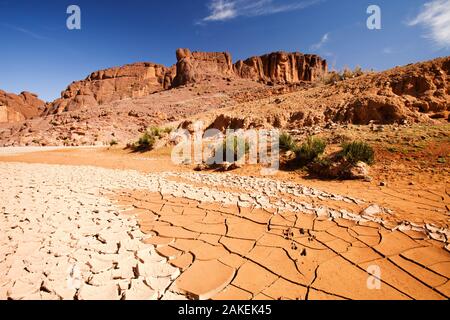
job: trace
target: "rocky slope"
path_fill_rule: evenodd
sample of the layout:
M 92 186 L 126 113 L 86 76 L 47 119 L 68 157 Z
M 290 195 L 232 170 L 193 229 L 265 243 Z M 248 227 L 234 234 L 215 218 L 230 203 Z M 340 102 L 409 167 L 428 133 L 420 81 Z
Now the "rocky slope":
M 449 119 L 450 109 L 450 56 L 430 61 L 396 68 L 380 73 L 371 73 L 355 78 L 326 85 L 322 83 L 316 83 L 295 92 L 284 95 L 277 98 L 267 98 L 256 101 L 252 101 L 220 110 L 214 110 L 194 117 L 187 123 L 199 120 L 204 121 L 206 127 L 221 129 L 230 127 L 230 125 L 245 128 L 273 127 L 291 129 L 330 125 L 334 123 L 340 123 L 367 124 L 371 123 L 386 124 L 396 123 L 431 122 Z M 185 122 L 184 127 L 190 127 Z
M 44 108 L 45 102 L 39 99 L 35 94 L 27 92 L 23 92 L 18 95 L 11 93 L 7 93 L 1 90 L 0 91 L 0 123 L 4 123 L 21 121 L 27 119 L 37 116 L 41 114 Z

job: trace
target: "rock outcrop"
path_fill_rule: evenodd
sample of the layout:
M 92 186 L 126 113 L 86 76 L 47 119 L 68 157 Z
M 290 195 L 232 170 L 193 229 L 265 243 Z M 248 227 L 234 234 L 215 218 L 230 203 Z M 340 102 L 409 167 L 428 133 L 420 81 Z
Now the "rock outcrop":
M 44 108 L 45 102 L 39 99 L 35 94 L 27 92 L 23 92 L 18 95 L 11 93 L 7 93 L 1 90 L 0 91 L 0 123 L 5 123 L 22 121 L 39 115 L 43 112 Z
M 46 114 L 51 114 L 74 110 L 84 106 L 90 107 L 128 98 L 136 98 L 146 96 L 153 93 L 167 89 L 171 86 L 172 78 L 172 69 L 161 65 L 146 62 L 142 63 L 138 63 L 97 71 L 93 73 L 83 81 L 74 82 L 61 94 L 61 98 L 50 104 L 46 111 Z
M 226 52 L 216 52 L 212 53 L 202 52 L 195 52 L 191 53 L 189 49 L 177 49 L 177 70 L 173 85 L 175 87 L 204 80 L 209 78 L 218 77 L 236 77 L 265 83 L 280 84 L 291 84 L 303 81 L 314 81 L 321 77 L 327 70 L 327 62 L 316 55 L 307 55 L 297 52 L 293 53 L 277 52 L 250 58 L 244 61 L 238 61 L 233 66 L 231 55 Z
M 233 76 L 233 68 L 231 55 L 226 52 L 192 52 L 188 49 L 178 49 L 176 53 L 177 58 L 176 71 L 176 75 L 172 85 L 176 87 L 190 83 L 197 82 L 218 76 Z
M 238 61 L 234 66 L 234 71 L 239 77 L 267 83 L 277 83 L 286 84 L 297 83 L 301 81 L 315 81 L 327 72 L 327 62 L 316 55 L 306 55 L 298 52 L 292 53 L 280 52 L 277 52 L 257 57 L 252 57 L 244 61 Z

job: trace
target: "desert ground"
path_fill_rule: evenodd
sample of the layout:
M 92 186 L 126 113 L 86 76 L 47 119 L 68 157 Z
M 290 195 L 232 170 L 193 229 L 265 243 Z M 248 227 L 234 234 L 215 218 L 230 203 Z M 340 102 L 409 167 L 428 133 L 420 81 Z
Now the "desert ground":
M 173 165 L 170 160 L 170 150 L 165 149 L 144 153 L 134 153 L 117 146 L 106 148 L 5 148 L 0 152 L 1 244 L 1 270 L 0 299 L 260 299 L 264 300 L 279 299 L 448 299 L 450 295 L 449 210 L 448 163 L 438 167 L 434 155 L 411 160 L 392 152 L 373 167 L 373 181 L 326 181 L 309 177 L 303 172 L 279 171 L 275 176 L 261 177 L 258 166 L 240 168 L 231 173 L 195 172 L 192 165 Z M 354 127 L 346 133 L 358 132 Z

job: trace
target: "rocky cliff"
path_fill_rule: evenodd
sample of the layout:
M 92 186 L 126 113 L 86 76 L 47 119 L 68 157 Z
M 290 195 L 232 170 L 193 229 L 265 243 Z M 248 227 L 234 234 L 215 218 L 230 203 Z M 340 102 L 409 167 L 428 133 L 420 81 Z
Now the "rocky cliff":
M 276 52 L 261 56 L 250 58 L 244 61 L 238 61 L 234 66 L 234 72 L 239 77 L 267 83 L 289 84 L 304 81 L 314 81 L 318 79 L 327 72 L 327 62 L 316 55 L 306 55 L 298 52 L 292 53 L 280 52 Z
M 41 114 L 44 108 L 45 102 L 37 98 L 37 95 L 27 92 L 23 92 L 19 95 L 3 92 L 5 91 L 0 90 L 0 123 L 11 122 L 16 122 L 31 118 L 37 116 Z
M 231 55 L 226 52 L 215 53 L 195 52 L 191 53 L 188 49 L 177 49 L 177 70 L 173 85 L 175 87 L 204 80 L 209 78 L 218 77 L 236 77 L 251 80 L 268 84 L 291 84 L 303 81 L 315 81 L 327 72 L 327 62 L 316 55 L 307 55 L 297 52 L 293 53 L 279 52 L 272 53 L 261 56 L 252 57 L 244 61 L 238 61 L 233 66 Z
M 233 75 L 233 68 L 231 55 L 226 52 L 192 52 L 188 49 L 178 49 L 176 53 L 177 60 L 176 69 L 176 75 L 172 84 L 174 88 L 176 87 L 190 83 L 198 82 L 219 76 L 220 77 L 224 76 L 229 77 Z
M 66 90 L 62 92 L 61 97 L 49 105 L 45 113 L 50 114 L 74 110 L 84 106 L 95 106 L 127 98 L 136 98 L 145 96 L 169 88 L 172 82 L 172 69 L 161 65 L 146 62 L 142 63 L 138 63 L 97 71 L 88 76 L 85 80 L 71 83 Z

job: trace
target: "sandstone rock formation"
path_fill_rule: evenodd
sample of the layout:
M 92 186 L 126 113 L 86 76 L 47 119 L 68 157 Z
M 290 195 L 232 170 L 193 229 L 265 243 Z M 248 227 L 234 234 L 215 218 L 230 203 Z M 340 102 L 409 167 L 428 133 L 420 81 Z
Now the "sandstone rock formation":
M 171 69 L 161 65 L 145 62 L 143 63 L 138 63 L 97 71 L 93 73 L 83 81 L 74 82 L 62 93 L 61 98 L 53 102 L 46 110 L 46 114 L 59 113 L 74 110 L 84 106 L 90 107 L 128 98 L 136 98 L 146 96 L 159 91 L 169 88 L 172 82 Z
M 177 49 L 177 72 L 173 84 L 174 87 L 207 79 L 209 77 L 236 77 L 266 83 L 289 84 L 297 83 L 303 81 L 314 81 L 321 77 L 327 70 L 327 62 L 316 55 L 307 55 L 297 52 L 293 53 L 279 52 L 272 53 L 257 57 L 253 57 L 243 61 L 239 61 L 232 65 L 232 59 L 230 54 L 225 52 L 217 53 L 195 52 L 191 53 L 189 49 Z
M 276 52 L 257 57 L 252 57 L 244 61 L 238 61 L 234 66 L 235 73 L 240 77 L 268 83 L 294 83 L 302 81 L 314 81 L 321 77 L 327 70 L 327 62 L 316 55 L 306 55 L 298 52 L 292 53 L 280 52 Z
M 45 102 L 37 98 L 37 95 L 27 92 L 23 92 L 18 95 L 11 93 L 7 93 L 1 90 L 0 91 L 0 123 L 9 122 L 16 122 L 31 118 L 39 115 L 42 113 L 45 103 Z
M 232 59 L 230 54 L 226 52 L 192 52 L 188 49 L 178 49 L 176 53 L 177 58 L 176 71 L 176 75 L 172 85 L 175 87 L 190 83 L 197 82 L 207 79 L 208 77 L 223 76 L 231 76 L 233 73 Z

